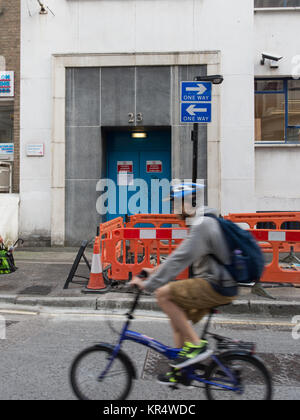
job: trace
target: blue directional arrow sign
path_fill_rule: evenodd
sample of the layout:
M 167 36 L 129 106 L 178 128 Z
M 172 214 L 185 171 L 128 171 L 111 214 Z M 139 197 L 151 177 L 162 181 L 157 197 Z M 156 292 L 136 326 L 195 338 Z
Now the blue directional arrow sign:
M 212 100 L 212 82 L 190 81 L 182 81 L 181 84 L 181 110 L 180 123 L 210 123 L 212 120 L 211 104 Z
M 212 103 L 205 103 L 193 102 L 191 103 L 181 103 L 181 122 L 184 123 L 210 123 L 212 119 L 211 104 Z
M 183 81 L 185 82 L 181 82 L 181 102 L 212 102 L 212 82 L 188 81 Z

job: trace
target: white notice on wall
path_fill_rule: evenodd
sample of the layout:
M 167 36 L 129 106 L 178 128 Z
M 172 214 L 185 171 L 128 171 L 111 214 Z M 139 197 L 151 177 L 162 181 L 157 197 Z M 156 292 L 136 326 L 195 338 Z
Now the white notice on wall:
M 117 170 L 118 182 L 118 186 L 129 186 L 134 185 L 133 165 L 133 161 L 117 161 Z
M 27 156 L 34 157 L 39 157 L 44 156 L 44 144 L 27 144 L 26 148 L 26 152 Z
M 129 186 L 134 185 L 134 177 L 132 173 L 123 172 L 119 172 L 118 175 L 118 186 Z

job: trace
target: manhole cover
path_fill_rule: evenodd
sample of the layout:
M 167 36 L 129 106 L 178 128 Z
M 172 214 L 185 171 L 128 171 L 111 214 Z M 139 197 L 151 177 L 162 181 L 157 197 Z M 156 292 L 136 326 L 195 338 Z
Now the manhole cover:
M 162 373 L 166 373 L 170 368 L 168 364 L 168 359 L 158 353 L 153 351 L 154 350 L 148 350 L 146 357 L 142 375 L 142 379 L 149 380 L 151 380 L 156 377 L 160 374 Z
M 31 286 L 26 288 L 19 292 L 20 295 L 43 295 L 43 296 L 47 295 L 51 292 L 52 288 L 48 286 L 45 286 L 38 285 L 34 286 Z
M 263 360 L 272 376 L 274 386 L 287 385 L 300 386 L 300 364 L 299 355 L 293 354 L 279 354 L 259 353 L 258 356 Z M 168 364 L 168 360 L 163 356 L 157 353 L 152 350 L 148 350 L 146 357 L 142 375 L 142 379 L 148 380 L 152 380 L 160 374 L 171 370 Z

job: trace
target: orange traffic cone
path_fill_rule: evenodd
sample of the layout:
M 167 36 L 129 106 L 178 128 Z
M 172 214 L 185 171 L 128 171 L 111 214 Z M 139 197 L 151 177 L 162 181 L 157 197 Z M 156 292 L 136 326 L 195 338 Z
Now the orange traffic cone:
M 103 293 L 107 291 L 107 287 L 105 285 L 102 272 L 102 268 L 100 250 L 100 237 L 96 237 L 95 240 L 93 254 L 91 270 L 89 281 L 89 282 L 87 286 L 83 291 L 83 293 Z

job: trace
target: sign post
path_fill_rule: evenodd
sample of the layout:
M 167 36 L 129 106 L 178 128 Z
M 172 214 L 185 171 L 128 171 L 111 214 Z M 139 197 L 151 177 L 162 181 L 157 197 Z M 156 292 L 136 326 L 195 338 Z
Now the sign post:
M 193 130 L 191 134 L 191 138 L 193 143 L 193 155 L 192 178 L 193 183 L 197 183 L 198 173 L 198 135 L 199 131 L 198 124 L 204 124 L 211 123 L 212 119 L 212 81 L 201 81 L 197 76 L 194 81 L 181 82 L 181 114 L 180 119 L 181 123 L 193 123 Z M 195 194 L 193 197 L 193 204 L 195 207 L 196 196 Z M 205 204 L 207 204 L 207 188 L 205 194 Z M 203 151 L 205 156 L 207 156 L 207 149 Z

